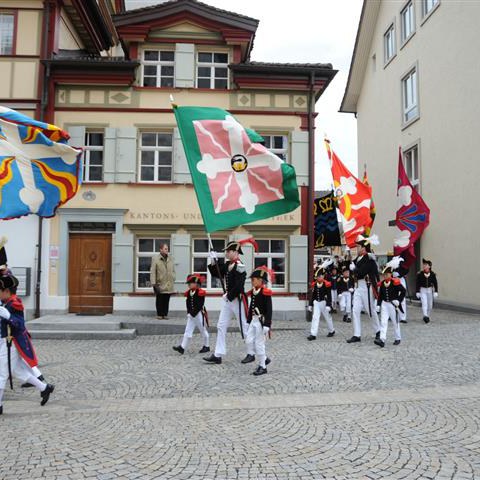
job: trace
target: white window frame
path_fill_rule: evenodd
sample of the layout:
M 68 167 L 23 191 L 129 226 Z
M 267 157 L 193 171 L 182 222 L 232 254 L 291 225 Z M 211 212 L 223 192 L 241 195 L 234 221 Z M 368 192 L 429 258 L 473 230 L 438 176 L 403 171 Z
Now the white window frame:
M 439 5 L 440 4 L 440 0 L 421 0 L 422 10 L 422 18 L 425 20 L 432 14 Z
M 103 182 L 104 170 L 104 155 L 105 133 L 104 129 L 94 129 L 85 131 L 84 154 L 83 177 L 83 182 L 94 183 L 99 183 Z M 102 152 L 102 161 L 101 165 L 102 171 L 101 180 L 94 180 L 90 179 L 90 161 L 90 153 L 93 151 L 98 151 Z M 89 145 L 89 139 L 91 134 L 101 134 L 103 138 L 102 145 Z M 92 165 L 96 168 L 100 165 Z
M 287 291 L 288 283 L 288 262 L 287 253 L 288 245 L 286 239 L 282 238 L 258 238 L 257 241 L 269 241 L 269 252 L 254 252 L 254 263 L 252 268 L 256 268 L 255 265 L 255 259 L 262 258 L 267 260 L 266 266 L 270 269 L 272 269 L 272 258 L 282 258 L 284 261 L 284 272 L 274 272 L 277 273 L 282 273 L 284 276 L 284 286 L 273 286 L 271 282 L 268 283 L 268 287 L 275 291 Z M 271 241 L 282 241 L 284 244 L 284 252 L 282 253 L 271 252 Z
M 205 241 L 209 240 L 205 237 L 193 237 L 191 246 L 192 250 L 191 271 L 193 273 L 200 273 L 206 277 L 206 285 L 204 288 L 212 292 L 221 292 L 223 288 L 219 287 L 212 287 L 212 277 L 208 269 L 209 259 L 209 251 L 204 252 L 196 251 L 195 248 L 195 240 Z M 207 259 L 207 271 L 199 271 L 194 268 L 195 258 L 203 258 Z M 223 237 L 215 237 L 211 239 L 215 245 L 215 241 L 222 241 L 225 247 L 228 243 L 228 239 Z M 225 257 L 224 251 L 218 248 L 217 253 L 219 259 L 224 259 Z
M 151 285 L 144 287 L 139 287 L 139 273 L 147 273 L 147 271 L 142 270 L 141 272 L 139 269 L 139 261 L 140 257 L 148 257 L 152 258 L 159 254 L 159 249 L 160 245 L 165 243 L 169 245 L 170 249 L 171 241 L 169 237 L 153 237 L 140 236 L 136 237 L 135 260 L 135 287 L 136 291 L 148 291 L 152 289 Z M 140 252 L 140 240 L 153 240 L 153 250 L 157 251 Z M 147 274 L 150 275 L 150 268 Z M 150 281 L 148 279 L 148 284 Z
M 410 181 L 415 190 L 419 192 L 420 184 L 420 172 L 419 149 L 419 143 L 412 145 L 403 151 L 403 161 L 405 170 Z
M 275 133 L 269 132 L 271 133 L 259 133 L 264 139 L 269 138 L 270 140 L 270 145 L 272 145 L 272 141 L 273 137 L 282 137 L 283 144 L 283 148 L 270 148 L 266 146 L 266 148 L 287 163 L 289 156 L 289 138 L 288 134 L 281 132 Z M 280 155 L 284 155 L 283 159 Z
M 401 39 L 402 46 L 414 35 L 416 31 L 416 27 L 415 6 L 413 0 L 409 0 L 404 6 L 400 12 Z M 407 17 L 410 21 L 410 32 L 407 34 L 406 28 L 407 24 Z
M 138 183 L 159 184 L 171 184 L 173 181 L 173 150 L 174 134 L 173 130 L 152 130 L 148 129 L 139 131 L 138 148 Z M 142 180 L 142 151 L 154 151 L 154 180 Z M 142 145 L 143 134 L 167 134 L 171 136 L 172 142 L 170 146 L 146 146 Z M 169 167 L 171 173 L 170 180 L 158 180 L 158 171 L 159 167 Z M 159 163 L 159 152 L 170 152 L 171 156 L 171 161 L 170 165 L 164 165 Z
M 161 49 L 149 48 L 142 51 L 142 55 L 141 82 L 141 86 L 145 87 L 144 83 L 145 77 L 145 67 L 156 67 L 156 84 L 153 86 L 145 86 L 148 88 L 175 88 L 175 51 L 168 49 Z M 171 86 L 161 86 L 162 76 L 161 71 L 163 67 L 173 67 L 173 75 L 164 76 L 167 78 L 172 78 L 173 82 Z M 158 52 L 158 60 L 146 60 L 145 57 L 146 52 L 150 52 L 151 51 Z M 172 53 L 174 58 L 171 60 L 160 60 L 161 54 L 166 52 Z M 153 75 L 147 75 L 147 78 L 153 78 Z
M 229 52 L 218 50 L 219 51 L 197 50 L 196 53 L 196 88 L 204 88 L 224 90 L 220 88 L 215 87 L 215 68 L 226 68 L 227 72 L 227 79 L 226 77 L 227 84 L 225 90 L 228 90 L 230 86 L 230 72 L 228 67 L 230 59 L 230 55 Z M 202 67 L 210 67 L 210 87 L 199 87 L 198 85 L 199 79 L 205 79 L 208 77 L 199 76 L 199 68 Z M 227 55 L 227 63 L 216 63 L 214 60 L 214 54 L 222 54 Z M 201 62 L 199 59 L 199 55 L 204 53 L 211 54 L 212 56 L 212 62 Z M 218 79 L 224 79 L 224 77 L 218 77 Z
M 413 66 L 401 79 L 402 123 L 404 129 L 420 117 L 418 79 L 418 70 L 417 66 Z M 415 110 L 416 108 L 416 113 L 408 119 L 408 115 Z M 411 86 L 411 92 L 407 89 Z M 412 78 L 413 74 L 415 78 Z
M 16 22 L 15 13 L 10 11 L 0 11 L 0 55 L 14 55 L 15 37 L 15 24 Z M 8 36 L 8 40 L 10 41 L 10 44 L 4 45 L 2 40 L 4 35 Z M 10 22 L 5 21 L 5 17 L 11 17 L 11 31 L 7 28 L 10 24 Z M 10 47 L 7 51 L 7 46 Z
M 396 39 L 395 24 L 393 21 L 389 26 L 385 32 L 383 37 L 384 53 L 384 66 L 388 65 L 396 55 Z M 390 50 L 390 43 L 391 45 L 391 53 Z

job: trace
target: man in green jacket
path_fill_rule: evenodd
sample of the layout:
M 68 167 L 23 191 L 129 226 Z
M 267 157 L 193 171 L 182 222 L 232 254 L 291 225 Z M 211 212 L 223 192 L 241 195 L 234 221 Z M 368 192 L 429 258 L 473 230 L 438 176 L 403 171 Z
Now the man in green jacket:
M 169 307 L 170 296 L 173 292 L 175 277 L 175 270 L 173 257 L 169 255 L 169 245 L 164 243 L 160 247 L 159 255 L 153 258 L 152 259 L 150 274 L 150 281 L 156 296 L 156 302 L 157 318 L 163 319 L 167 318 Z

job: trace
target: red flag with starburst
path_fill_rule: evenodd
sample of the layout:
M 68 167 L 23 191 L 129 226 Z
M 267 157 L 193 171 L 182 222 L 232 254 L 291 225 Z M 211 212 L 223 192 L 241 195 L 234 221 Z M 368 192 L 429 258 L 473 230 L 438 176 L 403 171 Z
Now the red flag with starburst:
M 365 232 L 367 236 L 369 236 L 371 232 L 375 218 L 376 214 L 376 210 L 375 205 L 373 200 L 373 196 L 372 196 L 370 208 L 370 216 L 371 220 L 370 224 L 365 227 Z M 363 183 L 368 186 L 370 186 L 370 185 L 368 181 L 367 169 L 365 165 L 365 168 L 363 178 Z

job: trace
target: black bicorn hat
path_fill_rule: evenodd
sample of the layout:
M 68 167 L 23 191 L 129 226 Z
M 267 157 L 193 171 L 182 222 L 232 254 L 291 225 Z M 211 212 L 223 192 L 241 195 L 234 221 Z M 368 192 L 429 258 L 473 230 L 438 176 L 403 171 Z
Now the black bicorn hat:
M 17 278 L 12 275 L 6 275 L 8 276 L 4 276 L 0 277 L 0 289 L 3 290 L 13 288 L 17 288 L 19 284 L 19 282 Z
M 187 276 L 186 283 L 195 283 L 199 285 L 203 284 L 204 278 L 199 274 L 194 273 Z
M 257 268 L 251 273 L 250 278 L 258 278 L 262 279 L 265 283 L 268 283 L 269 279 L 268 271 L 264 268 Z
M 422 264 L 426 264 L 430 266 L 431 268 L 432 266 L 432 261 L 424 258 L 422 258 Z

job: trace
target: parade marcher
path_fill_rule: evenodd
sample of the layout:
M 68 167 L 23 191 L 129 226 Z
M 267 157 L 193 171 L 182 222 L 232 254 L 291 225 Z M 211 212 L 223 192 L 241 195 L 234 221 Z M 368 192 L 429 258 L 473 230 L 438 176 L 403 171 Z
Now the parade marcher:
M 270 333 L 272 318 L 272 291 L 266 287 L 269 280 L 269 270 L 265 267 L 259 267 L 253 271 L 250 277 L 252 281 L 252 289 L 248 294 L 250 297 L 250 301 L 247 318 L 247 322 L 249 325 L 245 341 L 247 346 L 247 350 L 254 351 L 258 358 L 259 363 L 257 368 L 252 374 L 256 376 L 262 375 L 267 373 L 266 365 L 270 362 L 267 357 L 265 348 L 266 338 Z M 270 271 L 270 275 L 273 281 L 272 273 Z
M 356 242 L 359 245 L 360 251 L 355 261 L 350 264 L 349 268 L 357 280 L 357 284 L 354 292 L 353 299 L 352 313 L 354 330 L 353 335 L 346 343 L 353 343 L 361 341 L 361 313 L 363 309 L 370 318 L 372 322 L 372 327 L 376 338 L 380 338 L 380 325 L 375 306 L 377 293 L 376 289 L 379 279 L 377 262 L 375 257 L 371 251 L 371 244 L 378 244 L 378 236 L 367 237 L 359 236 Z
M 417 273 L 416 284 L 416 297 L 421 300 L 424 323 L 429 323 L 430 319 L 430 315 L 433 308 L 433 299 L 438 297 L 438 282 L 436 274 L 431 270 L 432 262 L 426 259 L 422 259 L 422 263 L 423 267 L 421 271 Z
M 337 286 L 339 278 L 337 267 L 333 264 L 327 277 L 328 280 L 331 284 L 331 289 L 332 303 L 331 307 L 332 309 L 332 313 L 337 313 L 338 297 Z
M 40 391 L 42 407 L 47 403 L 51 394 L 54 390 L 54 385 L 44 383 L 37 378 L 31 367 L 37 365 L 37 359 L 33 346 L 30 341 L 30 337 L 25 327 L 23 302 L 16 295 L 16 286 L 18 282 L 13 276 L 5 276 L 0 278 L 0 301 L 5 305 L 0 307 L 0 414 L 3 414 L 2 397 L 8 378 L 12 388 L 12 376 L 24 382 L 28 382 Z
M 351 321 L 352 299 L 354 291 L 354 286 L 355 286 L 353 278 L 350 276 L 350 272 L 349 267 L 343 267 L 342 275 L 338 281 L 337 288 L 338 297 L 339 301 L 339 306 L 340 310 L 343 314 L 343 321 L 348 323 L 352 322 Z
M 392 277 L 399 279 L 402 286 L 407 290 L 407 284 L 406 277 L 409 271 L 409 268 L 403 266 L 404 258 L 400 256 L 395 256 L 384 266 L 391 266 L 393 271 Z M 405 295 L 403 300 L 401 303 L 401 307 L 399 310 L 399 317 L 400 323 L 408 323 L 407 318 L 407 305 L 406 301 L 407 295 Z
M 331 313 L 331 304 L 332 300 L 331 295 L 331 283 L 325 279 L 326 272 L 324 268 L 320 267 L 315 271 L 315 280 L 312 284 L 312 292 L 310 298 L 308 310 L 312 313 L 313 311 L 310 335 L 306 338 L 311 341 L 316 339 L 319 327 L 320 316 L 323 315 L 326 321 L 328 330 L 327 337 L 333 337 L 335 333 Z
M 225 291 L 217 325 L 217 339 L 214 353 L 203 359 L 209 363 L 222 364 L 222 358 L 226 353 L 226 335 L 229 324 L 234 315 L 238 320 L 242 337 L 244 339 L 248 329 L 248 325 L 246 321 L 247 315 L 247 300 L 244 291 L 244 286 L 246 278 L 246 269 L 244 264 L 240 260 L 239 255 L 243 254 L 242 245 L 246 243 L 251 243 L 256 245 L 252 238 L 240 241 L 230 241 L 224 249 L 226 261 L 224 262 L 219 261 L 217 253 L 213 251 L 210 252 L 211 263 L 208 267 L 212 276 L 219 278 L 224 282 Z M 241 363 L 249 363 L 255 361 L 254 349 L 246 345 L 246 356 Z
M 381 347 L 385 346 L 388 325 L 388 321 L 391 320 L 394 326 L 394 337 L 395 335 L 394 345 L 399 345 L 401 341 L 399 314 L 401 308 L 401 304 L 405 296 L 406 292 L 399 279 L 392 277 L 393 268 L 387 265 L 382 272 L 384 279 L 378 283 L 378 297 L 376 311 L 380 313 L 381 323 L 380 338 L 376 338 L 374 341 L 375 344 Z
M 168 318 L 169 306 L 170 297 L 174 290 L 175 274 L 174 258 L 169 253 L 169 248 L 168 244 L 164 243 L 160 245 L 159 255 L 153 258 L 152 260 L 150 272 L 150 282 L 156 296 L 156 306 L 157 318 L 162 319 Z
M 201 286 L 203 279 L 199 274 L 192 274 L 187 277 L 186 282 L 189 288 L 184 294 L 186 298 L 187 322 L 183 338 L 181 344 L 172 348 L 180 354 L 184 354 L 192 337 L 195 328 L 197 327 L 203 339 L 203 345 L 199 353 L 205 353 L 210 351 L 209 344 L 208 319 L 207 312 L 205 308 L 205 300 L 206 292 Z

